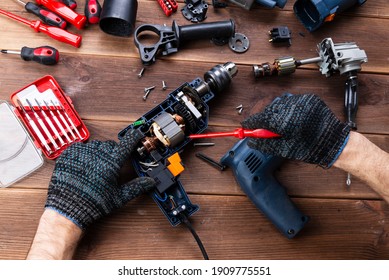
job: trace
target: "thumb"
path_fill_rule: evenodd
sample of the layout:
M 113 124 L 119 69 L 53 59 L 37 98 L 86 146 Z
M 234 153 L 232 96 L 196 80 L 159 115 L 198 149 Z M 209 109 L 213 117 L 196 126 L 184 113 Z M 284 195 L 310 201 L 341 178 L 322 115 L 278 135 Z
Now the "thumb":
M 152 191 L 155 188 L 156 184 L 155 180 L 149 177 L 138 177 L 125 184 L 123 184 L 120 188 L 119 193 L 120 191 L 120 196 L 123 202 L 123 204 L 128 202 L 133 199 L 143 194 L 144 193 Z

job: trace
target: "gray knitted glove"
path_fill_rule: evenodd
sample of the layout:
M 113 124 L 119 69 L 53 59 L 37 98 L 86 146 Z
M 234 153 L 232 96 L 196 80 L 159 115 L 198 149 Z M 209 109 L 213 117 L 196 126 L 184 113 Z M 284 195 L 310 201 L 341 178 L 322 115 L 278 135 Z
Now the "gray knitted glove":
M 287 94 L 277 98 L 261 112 L 251 116 L 242 122 L 242 127 L 250 129 L 265 128 L 281 135 L 283 137 L 276 139 L 251 139 L 248 144 L 252 148 L 257 149 L 265 153 L 286 158 L 301 160 L 305 162 L 317 164 L 325 168 L 331 167 L 340 154 L 347 142 L 350 128 L 346 123 L 342 123 L 319 97 L 314 95 L 295 95 Z
M 96 220 L 112 212 L 113 210 L 121 207 L 129 201 L 145 192 L 152 190 L 155 184 L 154 179 L 147 177 L 137 178 L 122 186 L 118 186 L 119 171 L 139 140 L 143 137 L 142 133 L 137 130 L 129 130 L 118 145 L 115 141 L 92 141 L 86 144 L 82 143 L 75 143 L 65 150 L 57 160 L 55 166 L 49 186 L 47 201 L 45 207 L 56 211 L 71 220 L 82 229 L 85 229 Z

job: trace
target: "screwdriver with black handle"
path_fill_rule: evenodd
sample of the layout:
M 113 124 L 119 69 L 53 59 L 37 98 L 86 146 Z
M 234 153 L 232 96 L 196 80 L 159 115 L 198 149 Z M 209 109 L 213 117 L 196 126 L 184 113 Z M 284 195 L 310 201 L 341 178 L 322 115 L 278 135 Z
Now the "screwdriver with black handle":
M 14 0 L 24 6 L 26 10 L 27 11 L 37 16 L 45 23 L 52 26 L 58 27 L 62 29 L 65 29 L 67 25 L 66 21 L 59 16 L 52 12 L 42 8 L 34 3 L 30 2 L 26 3 L 20 0 Z
M 48 46 L 42 46 L 35 48 L 24 47 L 20 50 L 22 51 L 1 50 L 1 53 L 8 54 L 16 54 L 20 55 L 23 60 L 28 61 L 34 61 L 40 64 L 47 65 L 54 65 L 58 63 L 59 58 L 59 54 L 58 50 L 52 47 Z
M 77 8 L 77 4 L 76 1 L 72 0 L 61 0 L 61 2 L 62 2 L 67 6 L 73 10 L 75 10 Z

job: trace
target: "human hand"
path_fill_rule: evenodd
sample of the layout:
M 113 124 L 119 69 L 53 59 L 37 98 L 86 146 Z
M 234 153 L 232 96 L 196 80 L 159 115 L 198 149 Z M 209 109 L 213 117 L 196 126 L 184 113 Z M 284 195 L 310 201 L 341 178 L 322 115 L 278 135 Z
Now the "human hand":
M 119 172 L 125 161 L 130 155 L 139 140 L 143 137 L 142 133 L 137 130 L 129 130 L 119 144 L 113 141 L 92 141 L 89 143 L 75 143 L 65 150 L 57 160 L 55 166 L 49 187 L 47 199 L 45 207 L 56 211 L 70 220 L 82 229 L 85 229 L 96 220 L 112 212 L 113 210 L 121 207 L 132 199 L 140 195 L 153 189 L 155 184 L 154 179 L 147 177 L 137 178 L 121 186 L 118 185 Z
M 252 148 L 257 149 L 265 153 L 286 158 L 300 160 L 309 163 L 317 164 L 325 168 L 331 167 L 342 151 L 347 142 L 350 131 L 350 127 L 346 123 L 342 123 L 319 97 L 311 94 L 299 95 L 287 94 L 277 98 L 260 113 L 254 114 L 242 122 L 242 126 L 248 129 L 265 128 L 281 135 L 281 138 L 265 139 L 252 138 L 247 144 Z

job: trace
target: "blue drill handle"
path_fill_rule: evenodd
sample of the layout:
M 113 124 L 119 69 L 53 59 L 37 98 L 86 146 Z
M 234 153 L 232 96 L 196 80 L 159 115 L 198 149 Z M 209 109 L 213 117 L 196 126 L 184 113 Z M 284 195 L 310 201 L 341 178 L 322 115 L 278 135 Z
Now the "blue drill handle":
M 328 21 L 332 21 L 333 17 L 337 14 L 342 12 L 356 5 L 361 5 L 368 0 L 297 0 L 294 5 L 294 10 L 295 14 L 305 27 L 311 32 L 319 28 L 323 24 Z
M 275 8 L 273 7 L 277 6 L 281 8 L 284 8 L 285 4 L 286 4 L 287 0 L 256 0 L 256 4 L 257 3 L 268 8 Z
M 259 210 L 288 238 L 293 238 L 304 226 L 309 221 L 309 217 L 303 214 L 290 199 L 284 187 L 277 181 L 273 175 L 274 171 L 280 166 L 283 160 L 280 158 L 266 155 L 257 150 L 249 148 L 247 144 L 248 138 L 245 138 L 234 145 L 221 159 L 221 164 L 231 167 L 235 176 L 236 180 L 242 189 Z

